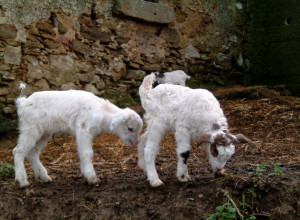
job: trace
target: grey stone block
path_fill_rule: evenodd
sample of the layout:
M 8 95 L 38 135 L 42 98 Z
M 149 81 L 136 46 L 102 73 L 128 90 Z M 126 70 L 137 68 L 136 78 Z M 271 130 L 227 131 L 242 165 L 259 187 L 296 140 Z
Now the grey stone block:
M 114 0 L 114 8 L 113 10 L 114 14 L 117 14 L 138 19 L 149 22 L 163 24 L 168 24 L 173 22 L 174 20 L 174 12 L 172 7 L 160 3 L 156 3 L 150 2 L 143 0 Z

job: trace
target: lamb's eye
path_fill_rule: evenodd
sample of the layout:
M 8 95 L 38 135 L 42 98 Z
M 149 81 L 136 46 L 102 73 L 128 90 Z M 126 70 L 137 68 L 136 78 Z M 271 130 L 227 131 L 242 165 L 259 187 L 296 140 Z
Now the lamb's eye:
M 128 128 L 129 133 L 130 132 L 133 132 L 133 128 Z

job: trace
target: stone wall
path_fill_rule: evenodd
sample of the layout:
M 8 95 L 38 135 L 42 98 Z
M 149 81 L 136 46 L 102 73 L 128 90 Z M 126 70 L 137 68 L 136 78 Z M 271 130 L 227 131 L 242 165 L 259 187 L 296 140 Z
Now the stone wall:
M 164 0 L 154 2 L 141 0 L 71 0 L 67 1 L 57 0 L 29 0 L 25 1 L 13 0 L 0 0 L 0 114 L 6 119 L 16 119 L 14 100 L 18 95 L 18 83 L 22 81 L 27 82 L 27 95 L 35 91 L 50 90 L 82 89 L 110 99 L 121 107 L 137 105 L 139 100 L 137 92 L 143 78 L 148 71 L 170 71 L 178 69 L 184 69 L 193 78 L 187 84 L 192 87 L 205 87 L 209 85 L 223 86 L 229 83 L 243 83 L 243 70 L 247 62 L 242 56 L 240 43 L 241 39 L 241 33 L 236 25 L 242 13 L 238 1 L 232 0 L 174 0 L 170 1 Z M 128 10 L 133 7 L 137 10 Z

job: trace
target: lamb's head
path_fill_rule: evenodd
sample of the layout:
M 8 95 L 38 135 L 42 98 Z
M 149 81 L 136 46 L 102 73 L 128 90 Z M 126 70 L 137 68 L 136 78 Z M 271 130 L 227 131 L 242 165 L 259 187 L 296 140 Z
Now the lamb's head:
M 155 76 L 155 83 L 159 84 L 163 84 L 167 82 L 166 81 L 164 73 L 154 72 L 153 72 Z
M 124 109 L 123 109 L 119 112 L 118 112 L 114 115 L 110 125 L 110 130 L 117 135 L 122 139 L 123 143 L 129 146 L 136 146 L 138 142 L 139 134 L 141 132 L 143 124 L 141 117 L 134 111 L 128 108 Z
M 164 78 L 165 77 L 164 73 L 155 72 L 155 76 L 159 78 Z
M 230 134 L 227 130 L 223 131 L 220 131 L 212 133 L 213 134 L 207 133 L 203 134 L 197 142 L 198 146 L 199 145 L 203 144 L 204 148 L 205 146 L 209 157 L 209 161 L 211 166 L 214 173 L 223 169 L 226 163 L 231 157 L 235 151 L 235 144 L 244 143 L 246 142 L 251 143 L 251 140 L 250 140 L 243 135 L 241 134 L 234 135 Z

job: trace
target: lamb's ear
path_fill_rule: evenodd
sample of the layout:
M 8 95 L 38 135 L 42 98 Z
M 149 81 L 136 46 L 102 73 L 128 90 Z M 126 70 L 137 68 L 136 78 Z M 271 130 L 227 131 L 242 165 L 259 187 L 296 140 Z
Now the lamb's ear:
M 164 77 L 164 73 L 159 73 L 159 71 L 157 76 L 160 78 L 163 78 Z
M 253 143 L 253 142 L 242 134 L 237 134 L 236 136 L 235 134 L 236 139 L 235 143 L 237 144 L 242 143 Z
M 112 119 L 110 126 L 110 130 L 113 131 L 120 123 L 124 122 L 127 118 L 126 114 L 123 113 L 123 112 L 119 112 L 115 114 Z
M 211 134 L 208 134 L 206 133 L 204 134 L 198 139 L 196 143 L 197 143 L 198 146 L 205 142 L 212 142 L 210 141 L 211 137 Z

